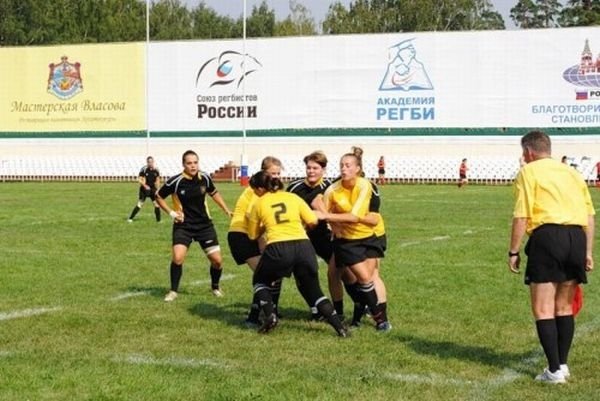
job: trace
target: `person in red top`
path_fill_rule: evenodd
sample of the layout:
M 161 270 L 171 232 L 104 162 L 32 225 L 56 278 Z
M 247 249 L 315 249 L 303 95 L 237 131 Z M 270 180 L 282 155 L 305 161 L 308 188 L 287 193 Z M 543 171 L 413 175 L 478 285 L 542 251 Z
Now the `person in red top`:
M 384 185 L 385 183 L 385 163 L 384 156 L 381 156 L 379 160 L 377 165 L 378 169 L 378 179 L 376 183 L 380 185 Z
M 468 181 L 467 176 L 467 172 L 469 169 L 467 165 L 467 160 L 468 159 L 464 158 L 461 163 L 459 167 L 459 178 L 458 187 L 460 188 L 465 185 L 466 185 Z

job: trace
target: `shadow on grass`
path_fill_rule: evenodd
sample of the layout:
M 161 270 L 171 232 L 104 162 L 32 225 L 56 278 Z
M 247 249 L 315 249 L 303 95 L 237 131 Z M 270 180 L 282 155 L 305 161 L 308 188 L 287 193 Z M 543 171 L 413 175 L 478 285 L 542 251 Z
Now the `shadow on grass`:
M 416 337 L 409 335 L 400 335 L 397 338 L 419 354 L 434 356 L 441 359 L 454 359 L 468 361 L 491 366 L 501 369 L 511 369 L 520 373 L 531 375 L 538 373 L 539 367 L 542 363 L 532 363 L 532 361 L 537 359 L 540 355 L 538 351 L 532 351 L 517 353 L 503 352 L 487 347 L 481 346 L 460 344 L 447 341 L 438 341 Z
M 191 314 L 201 317 L 203 319 L 210 319 L 220 321 L 234 327 L 246 328 L 244 322 L 247 316 L 249 309 L 249 304 L 244 303 L 218 304 L 200 302 L 188 309 Z M 294 308 L 281 308 L 280 312 L 282 316 L 280 321 L 284 323 L 287 321 L 304 322 L 308 322 L 310 315 L 308 308 L 305 310 Z

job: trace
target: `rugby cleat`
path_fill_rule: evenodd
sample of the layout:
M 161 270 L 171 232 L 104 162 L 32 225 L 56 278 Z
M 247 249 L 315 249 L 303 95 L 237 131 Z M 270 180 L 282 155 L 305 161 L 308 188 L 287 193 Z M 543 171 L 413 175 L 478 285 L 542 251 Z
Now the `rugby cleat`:
M 536 376 L 535 380 L 538 381 L 553 384 L 561 384 L 566 383 L 566 380 L 563 371 L 560 369 L 553 373 L 546 367 L 541 375 Z
M 265 334 L 271 331 L 276 327 L 278 323 L 278 319 L 275 313 L 271 313 L 268 317 L 266 317 L 264 322 L 260 328 L 258 329 L 258 333 L 263 333 Z
M 179 294 L 175 291 L 170 290 L 166 295 L 164 299 L 165 302 L 171 302 L 175 300 Z

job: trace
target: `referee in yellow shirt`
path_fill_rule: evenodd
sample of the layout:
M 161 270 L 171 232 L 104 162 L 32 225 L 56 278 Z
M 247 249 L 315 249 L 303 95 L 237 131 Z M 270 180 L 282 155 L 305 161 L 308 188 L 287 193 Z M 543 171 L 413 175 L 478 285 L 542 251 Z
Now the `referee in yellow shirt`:
M 278 322 L 274 307 L 270 288 L 273 283 L 293 273 L 299 290 L 310 307 L 315 307 L 341 337 L 347 337 L 347 332 L 335 311 L 331 301 L 325 297 L 319 285 L 317 257 L 314 249 L 306 233 L 304 226 L 313 227 L 319 223 L 315 212 L 297 195 L 283 191 L 283 185 L 279 178 L 271 177 L 266 171 L 261 171 L 251 176 L 250 185 L 259 197 L 255 203 L 248 220 L 248 237 L 255 240 L 264 234 L 267 245 L 262 254 L 253 278 L 255 301 L 261 307 L 266 319 L 258 331 L 265 333 L 275 328 Z
M 594 230 L 594 217 L 595 213 L 586 183 L 578 171 L 551 158 L 551 142 L 549 137 L 541 131 L 532 131 L 522 137 L 521 142 L 524 160 L 527 164 L 522 167 L 514 184 L 515 200 L 510 245 L 508 255 L 508 267 L 514 273 L 519 273 L 520 255 L 519 250 L 525 233 L 530 236 L 524 251 L 528 256 L 525 275 L 525 284 L 529 285 L 533 312 L 536 322 L 537 333 L 549 365 L 535 380 L 551 383 L 564 383 L 570 376 L 567 360 L 574 333 L 574 322 L 572 306 L 576 285 L 587 282 L 586 272 L 593 269 L 592 253 Z

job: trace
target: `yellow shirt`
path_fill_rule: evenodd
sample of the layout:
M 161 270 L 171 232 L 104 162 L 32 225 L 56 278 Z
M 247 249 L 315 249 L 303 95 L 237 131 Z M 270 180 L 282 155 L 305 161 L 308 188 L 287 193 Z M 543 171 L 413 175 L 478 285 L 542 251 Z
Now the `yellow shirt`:
M 373 230 L 376 236 L 379 237 L 385 235 L 385 227 L 382 215 L 380 213 L 376 213 L 379 217 L 377 225 L 373 227 Z M 376 212 L 372 212 L 370 213 L 374 213 Z
M 247 187 L 240 196 L 237 201 L 234 208 L 233 215 L 230 222 L 229 232 L 236 232 L 247 233 L 248 216 L 254 204 L 258 198 L 250 187 Z
M 334 213 L 350 213 L 360 218 L 365 216 L 369 211 L 369 204 L 372 193 L 372 186 L 370 182 L 362 177 L 357 178 L 355 186 L 351 189 L 346 189 L 342 184 L 342 180 L 335 181 L 326 191 L 324 195 L 324 201 L 327 211 Z M 374 233 L 373 227 L 367 225 L 362 223 L 340 224 L 341 231 L 336 236 L 346 239 L 360 239 L 372 236 Z
M 248 220 L 248 236 L 252 239 L 257 239 L 265 230 L 266 243 L 269 244 L 276 242 L 306 239 L 308 238 L 303 224 L 316 224 L 318 220 L 313 210 L 308 206 L 304 200 L 294 194 L 283 191 L 278 191 L 273 193 L 269 192 L 258 198 L 253 207 Z
M 522 167 L 514 183 L 515 206 L 513 216 L 517 218 L 527 218 L 527 233 L 529 234 L 536 228 L 544 224 L 577 225 L 584 227 L 588 225 L 588 215 L 596 215 L 588 188 L 581 174 L 573 168 L 550 158 L 545 158 L 529 163 Z

